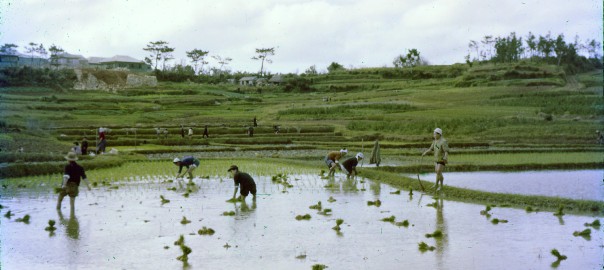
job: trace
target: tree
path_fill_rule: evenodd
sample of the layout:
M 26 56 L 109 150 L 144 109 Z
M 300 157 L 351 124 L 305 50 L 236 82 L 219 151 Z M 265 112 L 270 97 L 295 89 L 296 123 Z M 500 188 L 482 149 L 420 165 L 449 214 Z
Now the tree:
M 25 48 L 26 49 L 26 53 L 30 54 L 31 58 L 31 65 L 33 68 L 34 54 L 38 51 L 39 45 L 36 43 L 30 42 Z
M 171 60 L 174 59 L 172 52 L 176 49 L 165 46 L 160 50 L 162 62 L 162 71 L 165 71 L 166 69 L 166 62 Z
M 257 60 L 261 60 L 261 64 L 260 75 L 262 76 L 264 73 L 264 63 L 272 63 L 272 60 L 267 57 L 274 55 L 275 51 L 274 48 L 263 48 L 259 49 L 256 49 L 256 54 L 258 54 L 250 59 Z
M 2 47 L 0 47 L 0 53 L 11 55 L 15 55 L 17 53 L 16 48 L 18 48 L 18 45 L 12 44 L 7 43 L 7 44 L 2 45 Z
M 169 42 L 163 41 L 158 41 L 154 42 L 149 42 L 143 50 L 150 52 L 150 56 L 145 58 L 145 62 L 149 64 L 154 67 L 154 70 L 157 70 L 157 66 L 160 60 L 164 59 L 164 70 L 165 68 L 165 61 L 168 59 L 164 58 L 169 55 L 171 58 L 171 52 L 175 50 L 167 46 Z
M 537 49 L 537 43 L 535 35 L 530 32 L 529 32 L 527 36 L 526 41 L 529 51 L 529 57 L 535 56 L 534 55 Z
M 468 45 L 468 48 L 471 50 L 475 50 L 476 52 L 476 58 L 475 56 L 474 60 L 479 60 L 480 58 L 479 45 L 477 41 L 471 40 Z
M 554 44 L 554 40 L 551 39 L 551 35 L 549 32 L 545 37 L 541 36 L 539 38 L 539 42 L 538 40 L 537 47 L 538 51 L 542 53 L 543 57 L 548 58 L 551 53 L 553 50 Z
M 409 67 L 412 73 L 413 67 L 414 67 L 420 64 L 421 62 L 420 52 L 416 49 L 409 49 L 406 55 L 401 55 L 397 56 L 393 62 L 394 66 L 397 68 L 402 68 Z
M 209 51 L 205 51 L 198 49 L 194 49 L 186 52 L 187 57 L 189 57 L 193 63 L 193 67 L 195 74 L 198 74 L 198 66 L 199 62 L 202 62 L 202 69 L 200 70 L 203 70 L 203 64 L 205 56 L 209 53 Z
M 592 41 L 587 42 L 587 43 L 585 46 L 589 55 L 589 58 L 594 59 L 599 59 L 600 57 L 599 52 L 602 44 L 594 39 L 590 40 Z
M 58 59 L 59 55 L 64 52 L 64 50 L 54 44 L 53 44 L 49 47 L 50 57 L 50 65 L 55 67 L 58 68 L 59 64 Z
M 488 58 L 492 58 L 492 45 L 494 42 L 493 36 L 489 35 L 486 35 L 481 42 L 483 45 L 484 49 L 481 55 L 484 61 L 485 60 Z
M 557 61 L 557 65 L 560 66 L 561 61 L 564 56 L 565 53 L 567 53 L 568 47 L 566 44 L 566 42 L 564 40 L 564 36 L 563 34 L 559 34 L 554 43 L 554 47 L 553 49 L 556 54 Z
M 228 65 L 232 59 L 233 58 L 227 57 L 223 59 L 221 56 L 217 55 L 215 55 L 211 57 L 216 60 L 220 65 L 218 69 L 219 72 L 222 72 L 224 66 L 228 66 Z
M 306 68 L 305 74 L 310 75 L 317 75 L 318 73 L 316 69 L 316 65 L 314 65 L 310 66 L 307 70 Z
M 345 70 L 344 66 L 336 62 L 333 62 L 327 67 L 328 73 L 332 73 L 337 71 L 340 70 Z

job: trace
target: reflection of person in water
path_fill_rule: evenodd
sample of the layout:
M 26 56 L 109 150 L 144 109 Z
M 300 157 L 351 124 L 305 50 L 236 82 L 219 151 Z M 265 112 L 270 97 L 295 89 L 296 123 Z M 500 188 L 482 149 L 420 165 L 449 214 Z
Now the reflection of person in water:
M 60 224 L 64 225 L 66 229 L 67 236 L 73 239 L 79 239 L 79 234 L 80 230 L 79 227 L 79 223 L 75 215 L 74 211 L 70 211 L 70 215 L 68 220 L 65 220 L 61 210 L 60 209 L 58 210 L 59 220 Z
M 442 232 L 442 237 L 439 238 L 435 238 L 436 246 L 436 252 L 438 268 L 442 269 L 446 268 L 443 260 L 445 247 L 448 243 L 448 237 L 447 228 L 443 214 L 443 208 L 444 206 L 442 197 L 436 201 L 436 228 Z

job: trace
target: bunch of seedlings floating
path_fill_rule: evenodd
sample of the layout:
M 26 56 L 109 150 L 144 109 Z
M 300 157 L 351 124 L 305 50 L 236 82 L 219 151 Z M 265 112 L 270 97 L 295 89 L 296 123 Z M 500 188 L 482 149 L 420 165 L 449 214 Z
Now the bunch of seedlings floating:
M 422 252 L 431 251 L 435 250 L 435 248 L 434 246 L 430 246 L 424 242 L 423 241 L 419 243 L 418 244 L 418 249 Z
M 180 236 L 178 240 L 174 242 L 174 245 L 178 246 L 184 244 L 184 235 L 180 235 Z
M 401 191 L 402 190 L 398 190 L 396 191 L 390 192 L 390 194 L 399 195 L 400 195 Z
M 160 195 L 161 203 L 164 204 L 171 202 L 169 201 L 171 200 L 165 199 L 163 195 Z
M 336 227 L 335 225 L 332 229 L 338 232 L 340 232 L 341 228 L 340 225 L 343 224 L 344 220 L 342 219 L 336 219 Z
M 332 203 L 336 201 L 336 199 L 334 199 L 331 195 L 327 201 L 331 203 Z
M 212 235 L 216 232 L 211 228 L 208 228 L 204 226 L 202 229 L 198 230 L 198 234 L 201 235 Z
M 504 223 L 508 223 L 508 220 L 495 218 L 492 221 L 491 219 L 491 223 L 497 225 L 495 224 Z
M 332 213 L 332 209 L 328 208 L 324 208 L 323 210 L 318 212 L 318 214 L 328 216 L 326 215 L 331 215 Z
M 51 233 L 55 231 L 57 228 L 55 226 L 55 222 L 56 224 L 55 220 L 49 220 L 48 222 L 49 226 L 45 228 L 45 230 L 51 232 Z
M 442 238 L 443 234 L 442 235 L 442 231 L 438 230 L 436 230 L 431 234 L 425 234 L 425 237 L 430 238 Z
M 376 201 L 368 201 L 367 204 L 368 206 L 372 206 L 373 205 L 377 207 L 380 207 L 381 206 L 381 202 L 378 198 Z
M 551 266 L 555 268 L 559 266 L 560 262 L 567 259 L 567 256 L 560 254 L 560 252 L 556 249 L 552 249 L 550 253 L 558 259 L 554 262 L 553 262 Z
M 306 214 L 304 215 L 298 215 L 294 218 L 297 220 L 310 220 L 311 218 L 310 214 Z
M 438 202 L 436 201 L 432 202 L 434 203 L 430 203 L 425 206 L 436 208 L 438 207 Z
M 395 221 L 395 217 L 393 214 L 392 216 L 380 219 L 382 220 L 380 221 L 394 223 Z
M 26 224 L 29 224 L 30 220 L 30 217 L 27 213 L 24 217 L 16 219 L 15 221 L 20 222 L 22 222 Z
M 527 206 L 525 209 L 526 212 L 529 213 L 533 212 L 537 212 L 541 209 L 535 208 L 534 210 L 531 206 Z
M 313 205 L 309 206 L 309 209 L 314 209 L 319 211 L 323 210 L 322 209 L 321 201 L 320 201 L 315 205 Z
M 192 251 L 192 249 L 191 248 L 187 246 L 183 244 L 180 245 L 181 250 L 183 253 L 182 255 L 177 257 L 176 259 L 181 261 L 186 264 L 188 263 L 188 256 Z
M 272 182 L 275 183 L 281 184 L 284 186 L 288 188 L 292 188 L 294 186 L 288 182 L 288 178 L 287 174 L 284 173 L 280 173 L 271 177 Z
M 184 225 L 192 222 L 189 220 L 184 216 L 183 216 L 182 220 L 179 222 Z
M 599 228 L 601 225 L 599 220 L 597 219 L 595 220 L 591 223 L 586 223 L 583 225 L 590 227 L 592 227 L 596 229 L 600 229 Z
M 6 212 L 4 216 L 5 217 L 9 219 L 15 214 L 12 214 L 10 210 Z
M 236 213 L 233 211 L 226 211 L 221 214 L 224 216 L 235 216 Z
M 328 268 L 328 266 L 321 264 L 316 264 L 312 266 L 312 270 L 323 270 L 327 268 Z
M 552 215 L 560 217 L 564 215 L 565 215 L 563 211 L 564 207 L 564 205 L 560 205 L 557 211 L 558 212 L 556 212 Z
M 395 225 L 401 227 L 399 226 L 408 227 L 409 225 L 409 221 L 407 220 L 405 220 L 401 222 L 395 222 Z

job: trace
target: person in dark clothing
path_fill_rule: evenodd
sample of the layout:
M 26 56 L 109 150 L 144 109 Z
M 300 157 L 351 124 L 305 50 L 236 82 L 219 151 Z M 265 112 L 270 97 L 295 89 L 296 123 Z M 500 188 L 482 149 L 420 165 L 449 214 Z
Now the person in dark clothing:
M 69 152 L 65 158 L 69 163 L 65 166 L 62 185 L 57 204 L 57 209 L 60 209 L 63 198 L 67 195 L 71 196 L 70 197 L 70 203 L 71 211 L 73 212 L 75 208 L 75 197 L 77 197 L 79 193 L 79 186 L 82 179 L 87 185 L 88 190 L 90 190 L 90 185 L 87 179 L 84 168 L 77 164 L 76 162 L 78 158 L 75 152 Z
M 248 129 L 248 135 L 249 137 L 253 137 L 254 129 L 251 125 Z
M 237 165 L 232 165 L 228 170 L 231 174 L 234 180 L 234 184 L 235 186 L 233 195 L 232 199 L 235 199 L 237 192 L 240 186 L 240 196 L 237 200 L 245 201 L 245 198 L 251 193 L 253 196 L 253 200 L 256 200 L 256 186 L 255 182 L 252 177 L 248 174 L 243 172 L 239 172 Z
M 342 163 L 342 170 L 347 174 L 347 178 L 353 177 L 357 175 L 358 173 L 356 169 L 357 166 L 359 161 L 360 161 L 364 158 L 363 154 L 359 152 L 356 156 L 349 159 L 348 159 Z
M 185 131 L 183 126 L 181 124 L 181 137 L 184 138 L 185 136 Z
M 88 152 L 87 151 L 89 145 L 86 137 L 84 137 L 81 143 L 81 149 L 82 155 L 87 155 Z
M 100 129 L 99 127 L 99 142 L 97 146 L 97 154 L 99 154 L 104 153 L 106 148 L 107 144 L 105 136 L 106 129 L 101 127 Z
M 205 138 L 209 138 L 208 127 L 208 125 L 205 125 L 202 137 Z
M 177 175 L 176 178 L 179 178 L 183 176 L 188 173 L 190 181 L 191 179 L 192 181 L 193 176 L 192 172 L 200 165 L 200 161 L 197 159 L 191 156 L 186 156 L 188 157 L 183 157 L 183 159 L 175 158 L 172 162 L 177 166 L 179 166 L 179 170 Z M 182 172 L 183 167 L 185 167 L 188 169 L 184 172 Z
M 259 126 L 257 125 L 257 121 L 256 117 L 254 117 L 253 122 L 253 126 L 255 127 Z

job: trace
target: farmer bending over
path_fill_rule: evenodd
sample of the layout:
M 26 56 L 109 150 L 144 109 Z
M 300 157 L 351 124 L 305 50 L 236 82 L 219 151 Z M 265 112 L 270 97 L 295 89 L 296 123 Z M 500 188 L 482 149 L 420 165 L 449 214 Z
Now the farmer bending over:
M 70 202 L 71 212 L 73 213 L 75 206 L 75 197 L 78 197 L 79 190 L 78 190 L 81 179 L 83 179 L 87 186 L 88 190 L 91 189 L 84 170 L 80 165 L 76 163 L 77 157 L 76 152 L 69 152 L 65 158 L 69 163 L 65 166 L 64 171 L 63 180 L 57 204 L 57 209 L 61 209 L 61 204 L 63 199 L 66 195 L 70 195 Z
M 324 160 L 330 171 L 329 170 L 328 176 L 332 176 L 335 174 L 335 170 L 338 165 L 339 165 L 339 161 L 342 157 L 346 155 L 347 151 L 347 149 L 342 149 L 339 151 L 333 151 L 328 153 Z
M 192 180 L 193 176 L 192 172 L 197 168 L 200 164 L 199 160 L 191 156 L 186 156 L 188 157 L 183 157 L 182 161 L 178 158 L 174 158 L 173 163 L 177 166 L 179 166 L 179 170 L 177 175 L 176 178 L 180 178 L 184 176 L 187 172 L 189 176 L 189 180 Z M 188 169 L 185 172 L 181 173 L 184 166 Z
M 342 163 L 342 170 L 347 174 L 347 178 L 355 177 L 358 173 L 356 169 L 357 166 L 359 161 L 361 161 L 364 157 L 364 155 L 360 152 L 355 155 L 357 156 L 348 159 Z
M 448 157 L 449 147 L 446 139 L 442 135 L 442 131 L 440 128 L 436 128 L 433 133 L 434 139 L 429 149 L 422 153 L 422 156 L 426 155 L 429 151 L 434 151 L 435 162 L 436 182 L 434 187 L 438 191 L 440 191 L 443 185 L 444 178 L 442 174 L 446 164 L 448 163 Z
M 253 200 L 256 200 L 256 185 L 252 177 L 248 174 L 244 172 L 239 172 L 237 165 L 232 165 L 228 170 L 231 174 L 234 180 L 234 184 L 235 186 L 233 196 L 232 198 L 235 199 L 239 187 L 241 187 L 239 200 L 244 201 L 247 196 L 248 196 L 250 192 L 253 196 Z

